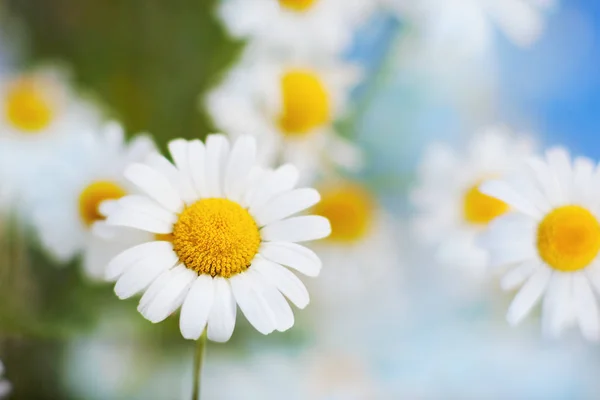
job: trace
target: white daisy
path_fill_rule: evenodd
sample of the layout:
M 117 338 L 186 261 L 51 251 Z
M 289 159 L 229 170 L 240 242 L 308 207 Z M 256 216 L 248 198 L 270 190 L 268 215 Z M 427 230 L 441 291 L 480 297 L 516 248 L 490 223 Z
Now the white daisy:
M 116 229 L 112 227 L 107 227 L 104 221 L 106 211 L 112 205 L 106 200 L 113 200 L 135 192 L 135 187 L 123 178 L 123 169 L 130 163 L 144 160 L 155 148 L 150 138 L 142 136 L 133 139 L 129 144 L 125 143 L 123 130 L 117 123 L 109 123 L 99 132 L 85 132 L 72 141 L 70 149 L 72 153 L 65 165 L 40 188 L 38 195 L 32 202 L 33 223 L 37 230 L 43 246 L 56 258 L 62 262 L 67 262 L 77 255 L 82 253 L 84 268 L 89 276 L 95 278 L 102 278 L 105 274 L 103 269 L 111 258 L 134 243 L 153 238 L 149 235 L 144 235 L 136 230 Z
M 219 16 L 232 35 L 238 38 L 251 39 L 253 44 L 270 50 L 283 51 L 295 53 L 312 53 L 316 51 L 336 55 L 346 50 L 352 42 L 354 30 L 366 20 L 373 5 L 372 0 L 223 0 L 218 10 Z
M 418 215 L 415 220 L 415 230 L 424 241 L 436 246 L 436 256 L 443 264 L 466 268 L 474 278 L 482 278 L 487 262 L 487 254 L 476 246 L 475 240 L 477 235 L 495 218 L 507 212 L 509 208 L 507 204 L 485 195 L 479 191 L 480 184 L 490 179 L 502 177 L 518 168 L 519 163 L 532 153 L 532 144 L 527 138 L 518 138 L 502 128 L 489 128 L 473 138 L 465 154 L 459 154 L 445 145 L 435 144 L 426 153 L 418 174 L 418 184 L 411 194 L 411 201 L 418 211 Z
M 316 293 L 323 296 L 320 309 L 325 309 L 324 305 L 339 305 L 348 301 L 348 297 L 366 293 L 375 288 L 381 289 L 382 284 L 392 284 L 397 278 L 399 259 L 397 251 L 397 235 L 393 217 L 383 211 L 373 193 L 358 182 L 343 181 L 323 183 L 321 191 L 321 200 L 313 209 L 313 213 L 326 217 L 330 222 L 333 231 L 327 239 L 317 243 L 313 247 L 328 267 L 315 285 L 318 289 Z M 344 274 L 344 280 L 339 279 L 340 273 Z M 339 296 L 332 296 L 332 293 L 339 293 Z
M 508 310 L 507 319 L 513 326 L 525 318 L 543 296 L 542 323 L 544 332 L 551 336 L 558 336 L 567 327 L 578 324 L 584 337 L 590 340 L 600 340 L 600 322 L 594 290 L 600 291 L 600 262 L 598 255 L 600 248 L 600 167 L 587 158 L 577 157 L 572 162 L 566 150 L 558 147 L 547 151 L 545 159 L 533 158 L 512 177 L 501 180 L 487 182 L 480 188 L 485 194 L 493 196 L 510 205 L 515 210 L 493 222 L 481 240 L 482 246 L 489 252 L 492 266 L 510 268 L 501 281 L 503 289 L 510 290 L 522 286 Z
M 127 298 L 144 291 L 138 309 L 143 316 L 154 323 L 162 321 L 181 306 L 180 327 L 184 338 L 198 339 L 205 329 L 210 340 L 223 342 L 229 340 L 234 330 L 237 304 L 251 324 L 262 334 L 290 329 L 294 322 L 294 315 L 284 296 L 301 309 L 309 303 L 308 293 L 302 283 L 286 266 L 310 276 L 317 276 L 322 265 L 315 253 L 296 243 L 327 237 L 330 232 L 329 222 L 321 216 L 292 216 L 318 203 L 320 197 L 317 191 L 308 188 L 294 189 L 299 171 L 289 164 L 274 170 L 265 170 L 255 167 L 256 141 L 251 135 L 239 138 L 231 147 L 224 135 L 210 135 L 204 144 L 200 141 L 175 140 L 170 143 L 170 151 L 176 166 L 169 164 L 159 165 L 133 164 L 126 169 L 125 176 L 142 190 L 147 196 L 126 196 L 117 202 L 118 206 L 108 214 L 107 224 L 136 228 L 164 237 L 154 241 L 130 248 L 113 259 L 107 267 L 107 278 L 116 281 L 115 292 L 121 298 Z
M 306 176 L 311 177 L 327 163 L 357 169 L 362 163 L 361 154 L 357 148 L 334 131 L 332 124 L 345 113 L 350 91 L 360 75 L 355 67 L 345 64 L 328 62 L 324 64 L 295 61 L 278 63 L 265 61 L 248 61 L 248 56 L 237 68 L 231 71 L 223 84 L 208 95 L 206 103 L 209 112 L 218 128 L 235 138 L 248 133 L 257 136 L 261 144 L 259 159 L 263 165 L 271 166 L 278 158 L 298 166 Z
M 8 396 L 12 389 L 12 385 L 11 384 L 4 376 L 4 366 L 2 362 L 0 360 L 0 399 L 5 398 Z
M 42 177 L 41 171 L 49 172 L 53 157 L 57 157 L 62 147 L 72 136 L 98 123 L 98 115 L 91 105 L 83 101 L 72 92 L 67 77 L 64 72 L 55 68 L 45 67 L 25 73 L 0 77 L 0 168 L 11 172 L 5 176 L 17 196 L 23 196 L 22 192 L 33 186 L 31 182 Z
M 417 1 L 393 0 L 386 0 L 386 2 L 397 9 L 403 17 L 407 17 L 414 22 L 416 26 L 435 49 L 446 51 L 452 48 L 454 52 L 458 49 L 468 54 L 482 53 L 492 46 L 494 27 L 499 28 L 512 42 L 521 47 L 528 47 L 538 40 L 544 29 L 544 13 L 551 8 L 553 1 L 535 0 L 421 0 Z

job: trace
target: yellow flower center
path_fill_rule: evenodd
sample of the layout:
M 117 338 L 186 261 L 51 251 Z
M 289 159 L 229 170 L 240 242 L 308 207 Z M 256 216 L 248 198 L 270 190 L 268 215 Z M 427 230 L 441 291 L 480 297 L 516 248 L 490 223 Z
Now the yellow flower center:
M 105 217 L 99 213 L 99 205 L 106 200 L 116 200 L 126 195 L 126 191 L 122 187 L 115 183 L 110 181 L 96 181 L 87 186 L 81 193 L 79 197 L 79 212 L 82 220 L 86 226 L 90 226 L 95 222 L 105 219 Z
M 284 74 L 281 81 L 281 87 L 283 110 L 279 118 L 279 125 L 284 133 L 291 136 L 297 136 L 305 134 L 316 128 L 329 122 L 330 118 L 330 101 L 328 93 L 320 78 L 313 71 L 297 69 L 299 70 L 291 70 Z
M 358 241 L 365 237 L 371 227 L 374 217 L 375 208 L 373 199 L 370 193 L 360 186 L 353 184 L 345 184 L 339 186 L 326 189 L 321 191 L 322 199 L 315 207 L 314 212 L 329 219 L 332 229 L 331 234 L 327 240 L 343 243 L 350 243 Z
M 200 200 L 184 209 L 174 227 L 172 237 L 173 247 L 181 262 L 188 268 L 202 274 L 228 278 L 246 270 L 250 265 L 258 251 L 261 240 L 258 226 L 248 211 L 235 202 L 226 199 L 214 198 Z
M 584 208 L 579 206 L 570 205 L 557 208 L 546 215 L 538 227 L 537 238 L 537 246 L 540 257 L 551 267 L 562 272 L 573 272 L 585 268 L 596 258 L 600 249 L 600 224 L 594 215 Z
M 290 10 L 298 12 L 304 12 L 311 8 L 317 0 L 278 0 L 281 6 Z
M 5 98 L 5 113 L 8 120 L 13 126 L 22 131 L 29 133 L 36 133 L 48 127 L 52 121 L 54 115 L 54 111 L 50 101 L 38 83 L 31 79 L 20 79 L 9 88 Z
M 467 222 L 478 225 L 486 225 L 494 219 L 504 214 L 509 210 L 509 206 L 502 201 L 482 193 L 479 189 L 481 182 L 479 182 L 466 192 L 463 205 L 464 209 L 464 217 Z

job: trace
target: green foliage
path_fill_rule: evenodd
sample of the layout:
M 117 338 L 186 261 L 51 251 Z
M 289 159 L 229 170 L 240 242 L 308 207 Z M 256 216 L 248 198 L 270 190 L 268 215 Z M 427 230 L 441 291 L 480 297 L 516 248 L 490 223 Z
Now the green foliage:
M 59 59 L 64 60 L 72 66 L 75 77 L 82 87 L 97 93 L 114 113 L 114 117 L 123 122 L 129 132 L 147 131 L 153 134 L 162 147 L 169 139 L 177 137 L 192 138 L 203 137 L 209 132 L 214 131 L 208 118 L 198 110 L 198 97 L 214 84 L 223 70 L 234 60 L 242 46 L 230 40 L 213 16 L 215 1 L 209 0 L 8 0 L 11 13 L 24 21 L 30 34 L 30 62 Z

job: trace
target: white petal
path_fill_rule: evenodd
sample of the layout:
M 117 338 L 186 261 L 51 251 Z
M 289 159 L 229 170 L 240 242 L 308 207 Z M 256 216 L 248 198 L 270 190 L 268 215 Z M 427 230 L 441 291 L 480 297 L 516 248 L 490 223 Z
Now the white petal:
M 207 197 L 205 162 L 205 148 L 203 143 L 199 140 L 194 140 L 190 142 L 188 149 L 188 160 L 190 168 L 190 174 L 195 189 L 200 198 Z
M 515 297 L 509 308 L 506 318 L 509 323 L 514 326 L 521 322 L 540 299 L 548 283 L 551 273 L 547 268 L 542 268 L 529 278 Z
M 309 303 L 310 299 L 307 289 L 299 278 L 286 268 L 276 263 L 257 257 L 253 262 L 251 268 L 253 268 L 261 274 L 295 305 L 301 309 L 305 308 Z
M 240 202 L 248 184 L 248 179 L 256 158 L 256 139 L 249 135 L 245 135 L 236 140 L 229 157 L 225 172 L 224 188 L 226 197 L 233 201 Z
M 590 190 L 593 183 L 593 177 L 595 165 L 593 161 L 585 157 L 577 157 L 574 162 L 574 181 L 573 183 L 575 194 L 578 197 L 573 200 L 586 204 L 591 200 L 590 195 L 593 192 Z
M 573 178 L 571 162 L 568 152 L 564 148 L 556 147 L 546 151 L 546 158 L 549 166 L 554 175 L 558 180 L 562 193 L 562 197 L 568 201 L 572 201 L 571 197 L 573 185 Z
M 331 231 L 331 227 L 329 222 L 326 218 L 319 216 L 299 216 L 275 222 L 266 226 L 261 229 L 261 236 L 264 241 L 278 241 L 299 242 L 315 240 L 324 238 L 330 235 Z
M 255 274 L 257 282 L 261 283 L 255 287 L 255 290 L 261 290 L 261 294 L 265 301 L 267 306 L 269 309 L 271 318 L 276 330 L 282 332 L 291 328 L 294 324 L 294 316 L 290 306 L 285 298 L 278 289 L 259 273 L 251 269 L 246 273 Z
M 98 207 L 98 211 L 102 216 L 106 217 L 111 214 L 110 213 L 114 211 L 119 207 L 118 204 L 118 200 L 105 200 L 100 203 Z M 127 197 L 129 196 L 124 196 Z
M 586 277 L 580 273 L 575 273 L 573 279 L 574 289 L 573 291 L 575 307 L 580 328 L 584 337 L 589 340 L 594 341 L 598 341 L 600 338 L 600 321 L 598 313 L 598 306 L 593 292 Z
M 186 296 L 190 286 L 197 276 L 196 272 L 187 268 L 183 265 L 179 265 L 173 269 L 168 281 L 151 300 L 144 302 L 142 297 L 138 310 L 145 318 L 154 323 L 161 322 L 177 309 L 182 303 Z
M 126 299 L 138 293 L 148 287 L 162 272 L 171 268 L 177 264 L 179 260 L 172 248 L 171 242 L 155 242 L 162 244 L 161 248 L 164 248 L 164 251 L 156 251 L 144 254 L 144 257 L 138 261 L 124 272 L 120 277 L 117 282 L 114 289 L 116 295 L 121 299 Z M 166 251 L 168 245 L 171 249 Z
M 271 174 L 268 174 L 258 187 L 254 191 L 252 197 L 248 203 L 251 208 L 258 208 L 271 199 L 272 197 L 284 192 L 291 190 L 297 184 L 299 177 L 298 169 L 292 165 L 287 164 L 280 167 Z
M 267 179 L 267 177 L 274 173 L 273 171 L 259 166 L 255 165 L 251 170 L 248 177 L 248 182 L 247 187 L 244 194 L 241 199 L 240 204 L 245 208 L 249 208 L 252 199 L 254 194 L 263 181 Z
M 223 187 L 224 169 L 229 153 L 229 141 L 222 135 L 208 135 L 206 142 L 205 165 L 207 197 L 223 197 Z
M 201 275 L 196 278 L 189 291 L 185 299 L 181 309 L 180 320 L 180 329 L 184 338 L 188 339 L 197 340 L 201 335 L 205 329 L 211 310 L 215 296 L 214 281 L 212 277 L 208 275 Z
M 223 278 L 217 277 L 213 279 L 215 292 L 213 306 L 209 315 L 207 336 L 210 340 L 218 342 L 227 342 L 231 337 L 235 326 L 236 316 L 236 303 L 228 281 Z
M 513 207 L 519 211 L 538 219 L 541 215 L 540 210 L 529 202 L 525 197 L 518 193 L 508 184 L 504 181 L 496 180 L 492 180 L 483 183 L 480 187 L 480 191 L 483 193 L 501 200 Z
M 188 150 L 189 144 L 187 140 L 183 139 L 177 139 L 170 141 L 168 145 L 169 151 L 178 171 L 179 185 L 182 197 L 186 204 L 191 204 L 196 201 L 199 197 L 192 183 L 189 160 L 188 162 Z
M 255 218 L 259 226 L 263 226 L 283 219 L 307 209 L 320 201 L 320 195 L 315 189 L 307 188 L 302 188 L 289 191 L 281 194 L 273 198 L 259 208 L 251 208 L 249 211 Z
M 153 200 L 148 197 L 139 195 L 130 195 L 120 198 L 116 203 L 119 207 L 137 212 L 146 214 L 152 218 L 161 220 L 170 224 L 174 224 L 177 220 L 177 216 L 173 213 L 165 209 Z M 112 212 L 117 211 L 113 207 Z
M 536 157 L 528 159 L 527 163 L 540 186 L 540 188 L 546 195 L 547 199 L 551 206 L 555 206 L 563 204 L 565 200 L 557 178 L 552 172 L 546 163 Z
M 149 166 L 142 164 L 131 164 L 124 172 L 125 177 L 164 207 L 172 212 L 177 213 L 184 207 L 183 203 L 176 191 L 165 176 Z
M 248 271 L 233 276 L 229 280 L 233 294 L 238 305 L 249 322 L 253 325 L 256 330 L 265 335 L 270 333 L 275 329 L 275 325 L 271 315 L 271 312 L 265 299 L 262 294 L 262 288 L 260 288 L 260 280 L 257 279 L 256 275 L 252 274 Z
M 506 291 L 515 289 L 523 284 L 536 270 L 539 265 L 535 262 L 525 262 L 512 269 L 504 275 L 500 283 L 502 289 Z
M 303 246 L 294 243 L 282 242 L 267 242 L 262 244 L 259 252 L 264 258 L 287 267 L 292 268 L 307 276 L 314 277 L 318 276 L 322 267 L 322 263 L 319 257 L 311 250 Z
M 107 280 L 115 280 L 127 270 L 138 262 L 144 259 L 161 259 L 170 254 L 174 254 L 171 242 L 154 241 L 152 242 L 144 243 L 130 248 L 124 251 L 112 259 L 109 263 L 106 268 L 105 276 Z
M 111 213 L 106 220 L 106 224 L 114 226 L 118 226 L 134 228 L 153 233 L 162 234 L 167 234 L 173 232 L 173 224 L 153 217 L 148 214 L 132 209 L 119 208 Z
M 544 335 L 551 338 L 557 338 L 568 325 L 572 319 L 573 315 L 573 282 L 571 273 L 564 273 L 556 271 L 552 275 L 549 282 L 544 299 L 542 311 L 543 313 L 542 318 Z

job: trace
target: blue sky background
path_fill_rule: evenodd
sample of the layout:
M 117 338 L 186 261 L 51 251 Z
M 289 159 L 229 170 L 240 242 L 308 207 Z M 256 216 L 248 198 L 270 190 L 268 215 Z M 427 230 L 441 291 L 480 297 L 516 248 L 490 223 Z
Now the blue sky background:
M 519 125 L 530 123 L 548 145 L 557 144 L 565 144 L 574 152 L 596 158 L 600 158 L 600 50 L 598 40 L 600 36 L 600 2 L 596 0 L 567 0 L 562 2 L 560 9 L 549 18 L 547 30 L 541 40 L 531 49 L 519 50 L 499 37 L 500 49 L 503 115 L 509 123 Z

